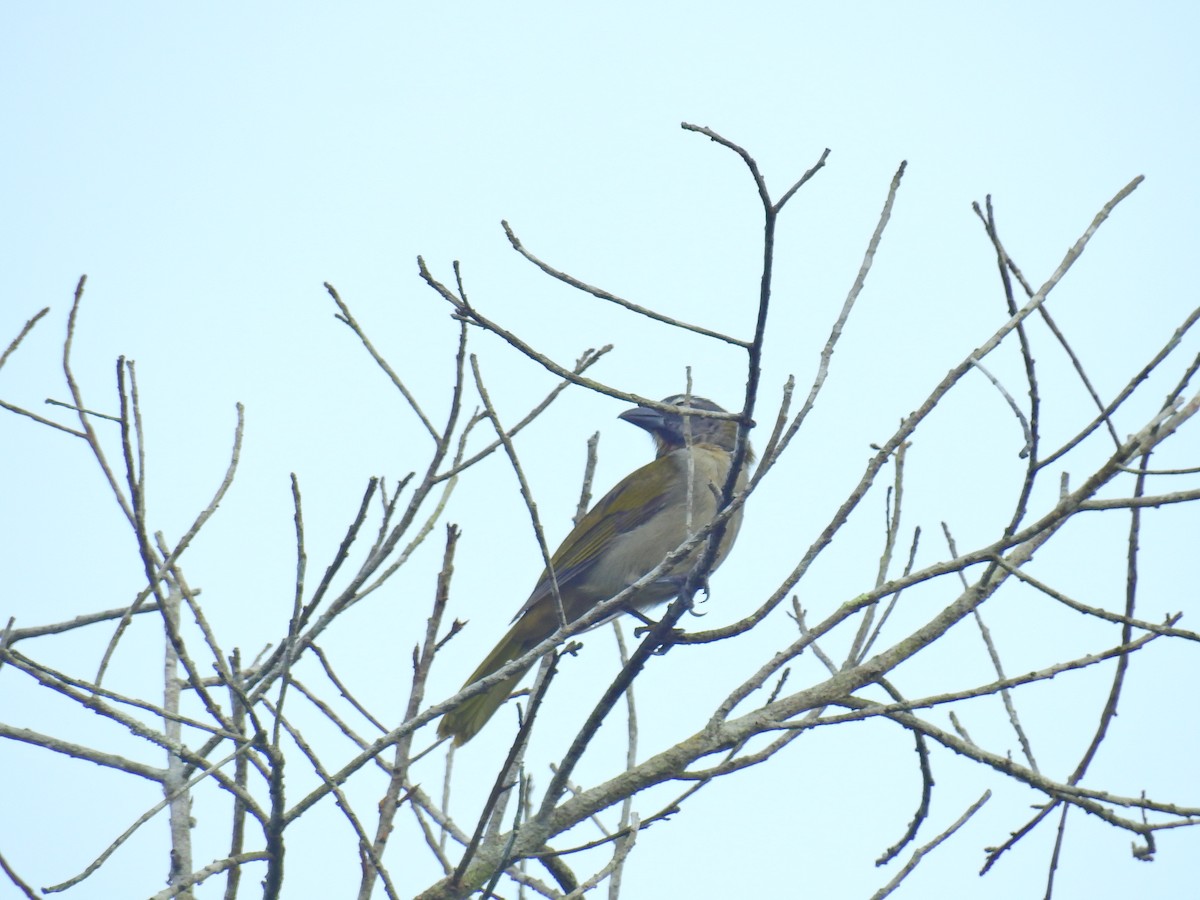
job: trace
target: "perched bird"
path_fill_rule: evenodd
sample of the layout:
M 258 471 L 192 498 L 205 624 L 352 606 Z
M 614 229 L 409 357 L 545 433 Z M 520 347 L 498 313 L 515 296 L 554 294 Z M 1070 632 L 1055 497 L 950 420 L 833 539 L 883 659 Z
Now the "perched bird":
M 663 412 L 646 406 L 622 412 L 620 418 L 649 432 L 655 441 L 656 459 L 625 477 L 578 522 L 551 558 L 566 620 L 570 623 L 652 571 L 671 552 L 714 519 L 731 464 L 738 429 L 735 421 Z M 494 672 L 550 636 L 561 624 L 548 569 L 514 619 L 508 632 L 464 683 L 464 688 Z M 529 665 L 484 692 L 469 699 L 443 716 L 438 729 L 438 737 L 453 737 L 456 747 L 466 743 L 482 728 L 528 671 Z M 703 552 L 703 542 L 685 558 L 632 596 L 630 606 L 640 610 L 675 598 L 687 573 Z M 729 520 L 712 568 L 722 563 L 736 537 L 741 517 L 740 508 Z M 712 401 L 692 396 L 690 409 L 724 411 Z M 666 398 L 663 403 L 689 409 L 689 397 L 677 395 Z M 745 466 L 737 484 L 739 490 L 747 483 Z

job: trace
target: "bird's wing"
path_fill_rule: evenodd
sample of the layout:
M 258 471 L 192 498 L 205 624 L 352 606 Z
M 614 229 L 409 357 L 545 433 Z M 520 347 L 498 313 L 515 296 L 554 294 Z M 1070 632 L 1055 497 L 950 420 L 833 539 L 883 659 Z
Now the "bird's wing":
M 583 518 L 567 536 L 551 558 L 560 593 L 566 596 L 602 559 L 606 549 L 615 538 L 633 531 L 647 523 L 670 503 L 677 476 L 674 461 L 667 457 L 660 457 L 630 474 L 605 495 Z M 553 595 L 549 571 L 544 571 L 529 598 L 515 616 L 515 620 L 540 601 Z

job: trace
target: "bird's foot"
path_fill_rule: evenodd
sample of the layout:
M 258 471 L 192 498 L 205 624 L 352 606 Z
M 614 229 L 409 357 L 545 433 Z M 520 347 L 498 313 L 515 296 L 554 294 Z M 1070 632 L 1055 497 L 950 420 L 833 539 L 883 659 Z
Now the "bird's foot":
M 676 627 L 672 629 L 663 639 L 659 646 L 654 651 L 654 655 L 663 655 L 676 643 L 678 643 L 685 633 L 684 629 Z
M 663 637 L 661 645 L 653 652 L 657 655 L 662 655 L 675 643 L 677 643 L 684 633 L 684 629 L 676 627 Z M 640 639 L 660 623 L 650 619 L 640 612 L 633 611 L 633 615 L 640 619 L 644 624 L 635 628 L 633 634 L 635 639 Z
M 695 589 L 691 594 L 689 599 L 688 610 L 692 615 L 699 616 L 705 615 L 707 611 L 697 610 L 697 604 L 706 602 L 710 595 L 708 576 L 704 576 L 695 582 Z M 655 583 L 670 585 L 677 596 L 682 596 L 688 581 L 688 575 L 671 575 L 660 579 Z M 703 592 L 703 599 L 696 600 L 696 595 Z
M 635 628 L 634 635 L 638 637 L 645 633 L 651 628 L 657 624 L 657 621 L 650 618 L 639 610 L 632 608 L 628 610 L 629 614 L 640 620 L 642 625 Z

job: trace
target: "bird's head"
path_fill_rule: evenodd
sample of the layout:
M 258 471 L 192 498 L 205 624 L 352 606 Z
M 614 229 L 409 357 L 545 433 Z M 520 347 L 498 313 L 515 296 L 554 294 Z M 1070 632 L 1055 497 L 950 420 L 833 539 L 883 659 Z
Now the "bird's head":
M 734 452 L 737 434 L 737 422 L 730 419 L 720 419 L 663 411 L 648 407 L 637 407 L 620 414 L 620 418 L 649 432 L 654 439 L 657 457 L 686 446 L 689 442 L 694 445 L 706 444 L 715 446 L 728 452 Z M 710 400 L 698 396 L 672 395 L 661 401 L 684 410 L 688 409 L 717 412 L 726 412 L 723 408 Z

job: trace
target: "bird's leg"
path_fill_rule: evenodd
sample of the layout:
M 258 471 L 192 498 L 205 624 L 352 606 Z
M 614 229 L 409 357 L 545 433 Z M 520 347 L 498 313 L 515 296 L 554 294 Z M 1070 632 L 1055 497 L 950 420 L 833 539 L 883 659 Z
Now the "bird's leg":
M 659 623 L 634 608 L 628 611 L 644 623 L 633 630 L 634 639 L 640 639 Z M 662 644 L 654 651 L 657 656 L 666 652 L 672 644 L 676 642 L 677 638 L 683 635 L 684 629 L 676 627 L 672 629 L 670 634 L 664 637 Z
M 655 580 L 654 584 L 664 586 L 670 587 L 677 596 L 686 584 L 686 574 L 675 574 L 673 575 L 665 575 Z
M 706 602 L 710 594 L 708 576 L 706 574 L 695 581 L 695 591 L 688 599 L 688 610 L 692 615 L 699 616 L 705 615 L 707 611 L 699 611 L 695 608 L 697 602 L 695 598 L 696 593 L 703 592 L 704 596 L 700 603 Z M 657 585 L 669 585 L 674 591 L 677 596 L 681 595 L 688 581 L 688 575 L 668 575 L 656 580 Z
M 658 623 L 644 614 L 636 608 L 630 607 L 627 612 L 642 622 L 644 627 L 639 627 L 635 629 L 634 636 L 639 637 L 652 627 Z
M 633 635 L 635 639 L 639 639 L 649 632 L 659 623 L 634 608 L 628 611 L 644 624 L 634 628 Z M 665 651 L 666 646 L 675 641 L 668 639 L 664 643 L 655 653 L 660 653 Z M 675 633 L 681 634 L 683 629 L 671 629 Z

